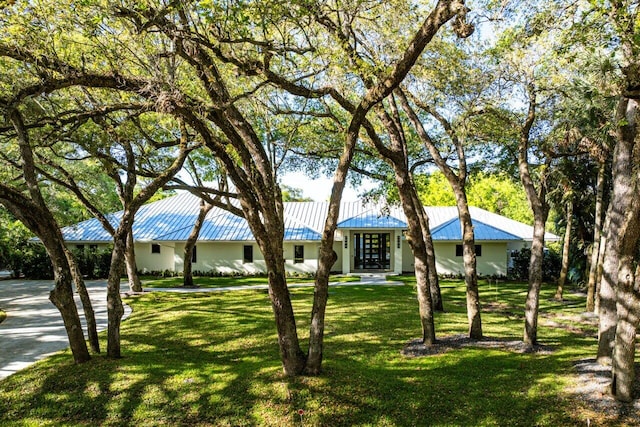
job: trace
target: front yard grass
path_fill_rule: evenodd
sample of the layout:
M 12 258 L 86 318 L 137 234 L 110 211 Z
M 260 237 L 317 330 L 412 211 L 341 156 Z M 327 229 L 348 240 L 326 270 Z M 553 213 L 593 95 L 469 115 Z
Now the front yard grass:
M 282 374 L 271 306 L 266 291 L 243 291 L 223 293 L 150 293 L 125 300 L 134 310 L 121 327 L 123 358 L 111 361 L 100 354 L 84 365 L 73 365 L 69 351 L 59 353 L 0 382 L 0 425 L 88 425 L 317 426 L 531 426 L 588 425 L 580 404 L 563 391 L 571 379 L 573 361 L 596 353 L 595 329 L 588 326 L 577 332 L 568 319 L 582 311 L 583 298 L 568 293 L 569 304 L 550 301 L 555 288 L 549 284 L 543 288 L 539 336 L 542 343 L 553 350 L 549 353 L 519 354 L 497 349 L 464 348 L 426 357 L 407 358 L 400 353 L 407 343 L 421 334 L 414 284 L 408 278 L 406 286 L 360 286 L 331 288 L 326 320 L 324 371 L 319 377 L 284 378 Z M 481 282 L 481 296 L 486 303 L 482 315 L 485 336 L 520 340 L 523 328 L 522 313 L 527 285 L 504 283 L 490 286 Z M 438 337 L 466 334 L 465 289 L 461 281 L 447 281 L 442 288 L 446 312 L 435 315 Z M 304 347 L 308 331 L 313 288 L 294 288 L 291 292 Z
M 253 285 L 268 285 L 268 278 L 265 276 L 223 276 L 211 277 L 199 276 L 194 278 L 194 285 L 201 288 L 210 288 L 229 287 Z M 166 278 L 143 276 L 141 278 L 144 288 L 174 288 L 183 287 L 183 277 L 179 276 Z M 360 280 L 360 276 L 347 276 L 338 275 L 329 277 L 331 282 L 351 282 Z M 286 282 L 290 284 L 307 283 L 313 283 L 313 277 L 299 276 L 301 277 L 288 277 Z

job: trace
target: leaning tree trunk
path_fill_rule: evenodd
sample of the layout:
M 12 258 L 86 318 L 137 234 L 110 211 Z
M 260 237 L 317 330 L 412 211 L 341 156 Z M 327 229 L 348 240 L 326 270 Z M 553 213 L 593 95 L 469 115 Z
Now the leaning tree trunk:
M 193 252 L 206 217 L 208 213 L 214 206 L 201 199 L 200 204 L 199 213 L 194 224 L 191 232 L 185 244 L 183 258 L 184 262 L 183 267 L 183 287 L 194 287 L 192 270 L 193 262 L 192 263 L 193 256 Z
M 86 344 L 79 316 L 73 295 L 72 284 L 72 274 L 68 262 L 65 251 L 62 246 L 54 245 L 47 245 L 46 249 L 51 259 L 54 270 L 54 281 L 55 285 L 50 294 L 49 299 L 58 309 L 62 315 L 63 321 L 69 340 L 71 350 L 76 363 L 83 363 L 91 359 Z
M 141 282 L 137 272 L 137 267 L 136 263 L 135 250 L 133 235 L 133 230 L 130 229 L 127 235 L 127 239 L 125 255 L 125 261 L 129 287 L 132 292 L 142 292 L 143 290 Z
M 282 235 L 278 236 L 273 235 L 269 242 L 263 242 L 263 252 L 268 271 L 269 294 L 273 309 L 278 336 L 279 346 L 284 373 L 288 376 L 295 376 L 303 373 L 306 363 L 306 356 L 300 347 L 294 313 L 288 288 L 286 282 L 282 242 Z
M 566 221 L 566 227 L 563 244 L 562 255 L 562 263 L 560 275 L 558 280 L 558 284 L 554 298 L 555 300 L 562 301 L 563 299 L 563 290 L 566 280 L 568 272 L 570 243 L 573 213 L 573 202 L 569 201 L 567 204 Z
M 122 230 L 122 223 L 114 236 L 114 245 L 107 284 L 107 310 L 108 320 L 107 343 L 107 356 L 111 358 L 121 358 L 120 327 L 124 309 L 120 294 L 120 284 L 121 278 L 124 268 L 124 261 L 126 249 L 126 231 Z
M 605 163 L 601 162 L 599 167 L 597 176 L 595 209 L 594 232 L 594 239 L 592 249 L 587 288 L 587 292 L 586 311 L 592 312 L 595 310 L 596 286 L 597 273 L 599 266 L 600 243 L 602 231 L 602 215 L 604 191 Z
M 76 291 L 78 292 L 82 305 L 85 318 L 87 325 L 87 334 L 91 349 L 94 353 L 100 353 L 100 348 L 97 330 L 97 324 L 95 318 L 95 313 L 80 269 L 72 253 L 65 248 L 66 253 Z
M 454 190 L 456 197 L 459 215 L 462 224 L 463 238 L 463 255 L 465 275 L 467 312 L 469 329 L 469 337 L 473 339 L 481 339 L 483 335 L 481 317 L 480 304 L 480 300 L 477 275 L 475 245 L 475 238 L 472 221 L 466 196 L 462 187 L 452 186 Z
M 399 193 L 402 207 L 408 222 L 407 238 L 414 257 L 414 264 L 420 317 L 422 328 L 422 343 L 431 347 L 436 341 L 433 308 L 429 279 L 428 255 L 421 223 L 419 210 L 423 210 L 422 205 L 414 203 L 418 198 L 410 176 L 408 170 L 400 164 L 393 162 L 395 178 Z
M 417 214 L 423 234 L 423 240 L 425 244 L 426 258 L 427 266 L 426 266 L 432 306 L 432 310 L 435 312 L 444 312 L 443 304 L 437 271 L 435 250 L 429 224 L 429 219 L 420 201 L 416 192 L 414 191 L 412 196 L 414 205 L 419 207 Z
M 534 214 L 534 229 L 529 267 L 529 283 L 525 309 L 525 324 L 523 341 L 527 347 L 532 348 L 537 344 L 537 329 L 539 305 L 540 292 L 542 284 L 542 269 L 544 250 L 544 240 L 546 216 L 540 213 Z

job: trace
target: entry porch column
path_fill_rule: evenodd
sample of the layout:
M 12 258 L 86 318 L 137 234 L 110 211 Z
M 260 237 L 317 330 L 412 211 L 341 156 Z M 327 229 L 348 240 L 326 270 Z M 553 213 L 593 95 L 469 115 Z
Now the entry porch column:
M 351 244 L 352 246 L 350 235 L 350 230 L 341 230 L 341 236 L 342 242 L 341 240 L 342 254 L 342 273 L 347 274 L 351 272 Z
M 396 230 L 394 233 L 394 239 L 393 244 L 394 252 L 394 267 L 393 272 L 396 274 L 402 274 L 402 267 L 403 259 L 402 255 L 403 249 L 402 251 L 403 245 L 403 235 L 402 230 Z

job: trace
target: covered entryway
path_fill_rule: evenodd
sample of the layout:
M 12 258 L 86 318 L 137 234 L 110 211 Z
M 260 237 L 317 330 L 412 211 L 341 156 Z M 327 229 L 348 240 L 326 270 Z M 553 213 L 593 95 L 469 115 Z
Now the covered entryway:
M 391 244 L 390 233 L 354 233 L 354 269 L 359 270 L 390 270 L 391 266 Z

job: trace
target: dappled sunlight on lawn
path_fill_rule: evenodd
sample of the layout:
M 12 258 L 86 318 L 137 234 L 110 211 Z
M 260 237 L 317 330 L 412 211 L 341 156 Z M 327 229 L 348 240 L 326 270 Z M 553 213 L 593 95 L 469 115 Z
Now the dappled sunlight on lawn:
M 267 294 L 255 291 L 221 294 L 149 294 L 127 299 L 134 312 L 122 326 L 123 359 L 110 360 L 101 355 L 84 365 L 74 366 L 63 352 L 0 383 L 0 423 L 19 419 L 29 423 L 38 423 L 209 425 L 300 425 L 301 409 L 305 425 L 553 425 L 581 424 L 582 419 L 572 413 L 569 402 L 560 398 L 573 359 L 592 353 L 594 343 L 564 328 L 544 327 L 539 334 L 543 343 L 554 346 L 550 354 L 521 354 L 495 348 L 460 348 L 429 357 L 405 357 L 400 353 L 406 344 L 421 335 L 414 286 L 332 288 L 327 310 L 324 367 L 321 377 L 285 378 L 282 373 L 272 312 Z M 510 314 L 524 303 L 518 300 L 522 285 L 505 285 L 505 296 L 482 312 L 485 335 L 505 340 L 520 340 L 523 324 Z M 467 321 L 464 306 L 464 284 L 450 282 L 443 291 L 446 313 L 436 313 L 436 334 L 442 338 L 466 333 Z M 306 344 L 313 289 L 296 289 L 291 292 L 303 348 Z

